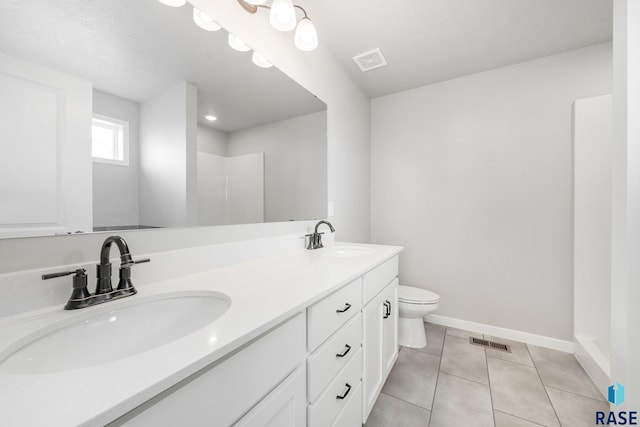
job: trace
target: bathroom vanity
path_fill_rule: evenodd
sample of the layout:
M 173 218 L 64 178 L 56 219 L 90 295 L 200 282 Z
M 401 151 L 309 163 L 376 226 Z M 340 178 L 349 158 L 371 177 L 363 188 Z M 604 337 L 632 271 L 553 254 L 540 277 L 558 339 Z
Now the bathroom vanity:
M 59 307 L 5 318 L 0 325 L 0 424 L 9 425 L 205 426 L 356 427 L 365 421 L 397 356 L 397 276 L 400 247 L 338 244 L 322 249 L 293 251 L 198 273 L 150 283 L 138 288 L 138 294 L 125 300 L 70 312 Z M 125 351 L 92 363 L 92 357 L 84 357 L 79 367 L 63 363 L 48 363 L 46 368 L 9 360 L 9 356 L 78 325 L 89 324 L 98 318 L 116 325 L 120 318 L 139 312 L 137 321 L 147 325 L 115 340 L 110 347 L 125 347 Z M 215 306 L 218 312 L 209 323 L 201 307 Z M 175 324 L 182 324 L 182 336 L 173 329 Z M 164 316 L 173 316 L 170 323 L 162 324 Z M 34 400 L 38 402 L 38 411 L 32 410 Z

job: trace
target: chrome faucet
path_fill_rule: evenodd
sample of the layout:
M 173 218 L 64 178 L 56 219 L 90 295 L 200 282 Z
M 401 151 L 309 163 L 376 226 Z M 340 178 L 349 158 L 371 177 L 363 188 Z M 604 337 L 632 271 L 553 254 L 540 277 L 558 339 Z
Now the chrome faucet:
M 331 223 L 325 220 L 321 220 L 315 225 L 314 233 L 305 235 L 309 238 L 308 244 L 306 249 L 312 250 L 315 249 L 323 248 L 322 237 L 322 233 L 318 233 L 318 228 L 321 224 L 325 224 L 329 227 L 331 232 L 335 232 L 335 230 Z
M 100 255 L 100 263 L 96 267 L 97 277 L 96 290 L 94 294 L 90 294 L 87 289 L 87 277 L 84 269 L 74 270 L 48 274 L 42 276 L 43 280 L 74 274 L 73 283 L 73 292 L 64 308 L 68 310 L 84 308 L 112 300 L 136 294 L 137 292 L 131 281 L 131 267 L 135 264 L 149 262 L 150 259 L 133 260 L 126 242 L 122 237 L 113 235 L 107 238 L 102 245 Z M 117 289 L 113 290 L 111 279 L 112 271 L 111 264 L 109 260 L 110 250 L 113 243 L 119 248 L 121 262 L 119 272 L 119 281 Z

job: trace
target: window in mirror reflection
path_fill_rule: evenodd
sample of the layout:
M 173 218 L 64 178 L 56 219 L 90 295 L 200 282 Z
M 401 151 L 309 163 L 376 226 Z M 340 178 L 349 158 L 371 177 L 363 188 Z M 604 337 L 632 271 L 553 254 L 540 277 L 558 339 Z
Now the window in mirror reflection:
M 129 128 L 128 122 L 104 116 L 94 115 L 92 119 L 92 157 L 95 162 L 107 163 L 128 166 L 128 150 Z

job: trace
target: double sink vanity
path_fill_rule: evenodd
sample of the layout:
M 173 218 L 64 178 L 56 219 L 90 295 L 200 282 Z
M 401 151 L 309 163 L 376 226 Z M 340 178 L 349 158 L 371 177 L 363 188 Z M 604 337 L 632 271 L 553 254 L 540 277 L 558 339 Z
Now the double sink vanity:
M 0 425 L 59 426 L 85 425 L 90 426 L 248 426 L 299 427 L 360 426 L 367 418 L 397 355 L 397 280 L 399 247 L 337 244 L 314 250 L 301 249 L 197 273 L 160 280 L 140 286 L 134 296 L 79 310 L 62 310 L 62 306 L 8 317 L 0 321 Z

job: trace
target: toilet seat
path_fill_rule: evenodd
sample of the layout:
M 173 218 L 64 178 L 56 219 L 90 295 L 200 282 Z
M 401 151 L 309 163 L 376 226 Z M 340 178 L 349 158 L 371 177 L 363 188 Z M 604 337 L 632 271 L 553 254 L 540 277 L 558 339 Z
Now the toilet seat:
M 424 289 L 408 286 L 400 285 L 398 288 L 398 301 L 407 304 L 418 304 L 416 305 L 434 304 L 438 303 L 440 298 L 438 294 Z

